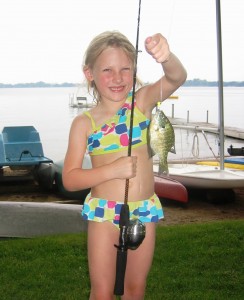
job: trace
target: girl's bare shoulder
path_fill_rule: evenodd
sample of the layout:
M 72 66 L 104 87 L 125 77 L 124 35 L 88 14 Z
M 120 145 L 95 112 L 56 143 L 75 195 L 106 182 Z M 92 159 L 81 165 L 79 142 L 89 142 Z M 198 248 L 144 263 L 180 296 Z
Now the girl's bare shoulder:
M 89 131 L 91 128 L 91 121 L 89 117 L 86 113 L 83 112 L 75 117 L 72 122 L 71 128 L 76 129 L 82 129 L 82 131 Z M 91 111 L 87 111 L 89 115 L 90 112 Z

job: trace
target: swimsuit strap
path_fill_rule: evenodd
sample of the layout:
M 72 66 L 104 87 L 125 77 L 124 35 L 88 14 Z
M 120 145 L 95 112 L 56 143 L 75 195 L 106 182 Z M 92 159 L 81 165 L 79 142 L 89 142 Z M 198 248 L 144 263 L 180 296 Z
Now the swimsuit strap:
M 95 126 L 95 122 L 91 115 L 89 111 L 85 111 L 84 113 L 90 120 L 92 124 L 92 129 L 95 130 L 96 124 Z
M 88 136 L 87 141 L 87 150 L 90 155 L 98 155 L 121 151 L 128 149 L 129 141 L 130 124 L 131 110 L 131 101 L 132 97 L 130 92 L 125 102 L 115 115 L 108 119 L 103 125 L 97 126 L 96 125 L 90 113 L 88 112 L 85 113 L 92 122 L 93 132 Z M 134 114 L 134 118 L 132 138 L 132 145 L 133 149 L 134 149 L 147 143 L 148 128 L 150 121 L 136 106 L 136 102 L 134 102 L 135 107 Z

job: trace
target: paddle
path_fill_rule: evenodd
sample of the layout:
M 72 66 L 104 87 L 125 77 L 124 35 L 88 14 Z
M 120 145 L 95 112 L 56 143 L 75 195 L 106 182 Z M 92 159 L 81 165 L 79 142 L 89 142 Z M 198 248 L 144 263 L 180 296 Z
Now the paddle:
M 128 199 L 129 183 L 129 179 L 126 179 L 125 190 L 125 196 L 124 203 L 121 208 L 119 226 L 120 228 L 119 245 L 114 245 L 117 249 L 116 273 L 114 292 L 115 295 L 124 295 L 124 282 L 127 260 L 127 254 L 128 246 L 127 235 L 127 231 L 129 224 L 129 212 Z M 137 28 L 136 49 L 135 66 L 133 80 L 133 85 L 131 109 L 130 124 L 129 142 L 128 149 L 128 156 L 131 156 L 132 140 L 133 127 L 134 107 L 135 90 L 136 84 L 137 64 L 138 50 L 139 32 L 140 18 L 141 0 L 139 0 L 138 21 Z

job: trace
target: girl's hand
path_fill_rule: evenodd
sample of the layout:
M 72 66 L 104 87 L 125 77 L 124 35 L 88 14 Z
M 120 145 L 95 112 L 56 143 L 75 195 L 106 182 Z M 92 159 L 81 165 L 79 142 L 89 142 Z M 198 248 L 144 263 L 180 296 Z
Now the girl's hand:
M 167 62 L 169 58 L 171 53 L 169 47 L 168 43 L 165 37 L 164 37 L 159 33 L 149 37 L 145 40 L 145 48 L 148 53 L 159 63 L 163 63 Z
M 137 157 L 133 156 L 129 156 L 131 157 L 121 157 L 113 162 L 111 165 L 112 167 L 112 171 L 115 178 L 124 179 L 128 179 L 132 178 L 136 176 L 137 161 Z

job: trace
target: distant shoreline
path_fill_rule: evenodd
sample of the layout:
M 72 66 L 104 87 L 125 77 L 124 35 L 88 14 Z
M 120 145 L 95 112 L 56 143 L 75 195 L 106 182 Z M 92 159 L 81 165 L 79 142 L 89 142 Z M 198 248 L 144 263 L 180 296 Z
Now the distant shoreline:
M 54 83 L 37 82 L 35 83 L 24 83 L 8 84 L 0 83 L 0 88 L 43 88 L 58 87 L 56 88 L 63 87 L 74 87 L 79 86 L 79 84 L 71 83 L 60 83 L 62 84 Z
M 61 83 L 48 83 L 40 81 L 41 82 L 29 83 L 22 83 L 10 84 L 0 83 L 0 88 L 50 88 L 69 87 L 77 87 L 82 85 L 83 84 L 75 83 L 67 83 L 69 82 Z M 198 79 L 194 79 L 192 80 L 188 80 L 184 83 L 183 87 L 217 87 L 219 82 L 215 81 L 210 81 Z M 223 82 L 224 87 L 244 87 L 244 81 L 230 81 L 228 82 Z

